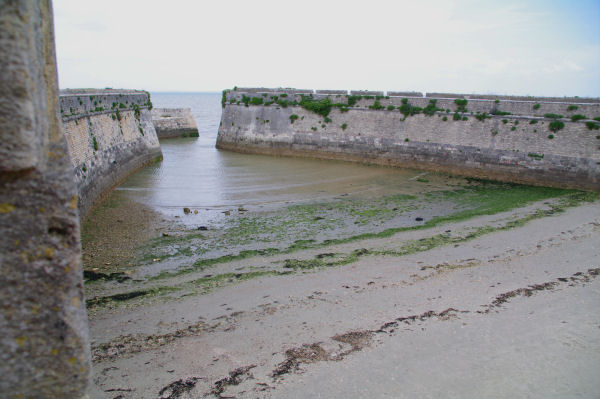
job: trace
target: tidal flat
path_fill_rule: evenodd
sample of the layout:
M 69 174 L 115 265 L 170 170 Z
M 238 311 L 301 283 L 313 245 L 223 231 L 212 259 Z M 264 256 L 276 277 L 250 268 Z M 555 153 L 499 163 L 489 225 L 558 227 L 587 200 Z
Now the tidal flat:
M 411 189 L 411 194 L 396 193 L 378 197 L 344 194 L 325 201 L 290 203 L 275 209 L 250 211 L 242 205 L 226 211 L 228 217 L 211 225 L 194 226 L 180 221 L 193 214 L 194 208 L 182 209 L 180 217 L 169 217 L 131 200 L 118 191 L 113 192 L 84 223 L 82 238 L 88 305 L 93 306 L 137 298 L 168 294 L 181 290 L 182 276 L 207 272 L 198 279 L 196 293 L 230 282 L 264 275 L 348 264 L 366 254 L 404 255 L 416 250 L 421 250 L 473 238 L 473 234 L 466 237 L 455 237 L 447 233 L 429 237 L 416 243 L 408 242 L 399 249 L 363 251 L 359 248 L 347 254 L 327 252 L 327 247 L 366 240 L 389 237 L 400 232 L 427 229 L 447 223 L 463 221 L 473 217 L 500 213 L 538 201 L 561 198 L 561 205 L 554 206 L 553 211 L 562 210 L 566 205 L 596 198 L 594 193 L 460 178 L 431 186 L 421 181 L 422 190 Z M 231 268 L 234 262 L 254 257 L 272 258 L 271 266 Z M 294 258 L 294 253 L 307 250 L 323 250 L 318 256 L 308 260 Z M 497 230 L 483 227 L 474 236 Z M 118 292 L 111 295 L 104 295 L 114 290 Z M 434 176 L 441 180 L 450 177 Z
M 600 257 L 600 195 L 594 193 L 463 179 L 462 184 L 433 188 L 422 182 L 423 192 L 398 193 L 370 199 L 351 195 L 263 210 L 232 209 L 224 220 L 199 230 L 175 217 L 168 217 L 115 191 L 84 224 L 84 250 L 87 276 L 86 289 L 94 365 L 94 397 L 151 398 L 242 398 L 395 396 L 444 395 L 505 397 L 579 394 L 587 396 L 600 388 L 593 372 L 600 366 L 598 324 Z M 115 263 L 91 255 L 90 248 L 110 247 L 112 241 L 123 244 L 126 252 L 107 251 Z M 138 219 L 139 233 L 122 226 Z M 123 222 L 107 221 L 107 215 Z M 498 375 L 510 376 L 509 383 Z

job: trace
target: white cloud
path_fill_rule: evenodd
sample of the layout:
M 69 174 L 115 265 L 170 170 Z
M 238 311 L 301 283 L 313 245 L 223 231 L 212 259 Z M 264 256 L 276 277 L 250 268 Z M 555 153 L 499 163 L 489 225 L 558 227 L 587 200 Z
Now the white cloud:
M 62 87 L 98 86 L 145 88 L 151 90 L 218 90 L 235 85 L 262 86 L 293 86 L 307 88 L 399 89 L 468 91 L 513 90 L 515 94 L 584 95 L 600 95 L 598 40 L 592 47 L 579 43 L 558 44 L 565 33 L 548 24 L 548 6 L 541 12 L 518 2 L 484 2 L 473 0 L 421 1 L 393 1 L 375 0 L 365 3 L 342 1 L 307 0 L 302 2 L 290 2 L 267 0 L 194 1 L 190 0 L 102 1 L 54 0 L 60 82 Z
M 565 71 L 573 71 L 578 72 L 583 71 L 582 67 L 573 62 L 568 60 L 564 60 L 564 61 L 547 66 L 542 69 L 544 73 L 559 73 Z

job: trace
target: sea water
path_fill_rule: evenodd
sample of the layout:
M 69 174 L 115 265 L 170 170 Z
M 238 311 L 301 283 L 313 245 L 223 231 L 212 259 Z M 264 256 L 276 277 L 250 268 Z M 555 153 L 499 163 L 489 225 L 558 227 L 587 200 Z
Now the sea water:
M 154 107 L 191 108 L 199 131 L 199 138 L 176 138 L 160 140 L 164 160 L 141 170 L 130 177 L 117 188 L 131 199 L 149 206 L 168 216 L 182 216 L 184 206 L 198 212 L 182 219 L 191 224 L 204 224 L 218 221 L 231 209 L 267 210 L 292 204 L 331 200 L 343 196 L 366 198 L 394 194 L 409 194 L 446 187 L 452 183 L 453 178 L 414 170 L 363 165 L 348 162 L 242 154 L 215 149 L 222 108 L 220 93 L 150 93 Z M 425 174 L 429 182 L 425 185 L 421 182 Z

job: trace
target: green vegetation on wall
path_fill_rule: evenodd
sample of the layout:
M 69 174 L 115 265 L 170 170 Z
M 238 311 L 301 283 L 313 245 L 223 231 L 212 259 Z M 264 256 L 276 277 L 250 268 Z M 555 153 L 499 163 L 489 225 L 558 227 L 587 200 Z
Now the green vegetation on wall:
M 380 102 L 376 100 L 377 101 L 374 101 L 373 105 L 372 105 L 367 108 L 371 109 L 376 110 L 381 110 L 385 108 L 384 106 L 380 104 Z
M 132 107 L 134 111 L 134 115 L 137 120 L 139 121 L 140 120 L 141 112 L 140 108 L 138 104 L 132 104 Z
M 466 108 L 468 101 L 467 99 L 455 99 L 454 101 L 457 106 L 457 111 L 460 112 L 467 112 L 467 108 Z
M 347 95 L 347 105 L 349 106 L 353 106 L 357 103 L 356 102 L 362 99 L 362 96 L 360 95 Z
M 572 121 L 575 122 L 579 120 L 586 119 L 588 119 L 587 116 L 580 114 L 574 114 L 576 115 L 572 115 L 571 118 Z
M 328 116 L 331 110 L 333 105 L 329 98 L 324 98 L 319 100 L 315 100 L 312 95 L 307 96 L 302 94 L 299 105 L 305 109 L 309 111 L 313 112 L 324 117 Z
M 595 122 L 589 121 L 585 123 L 587 124 L 586 125 L 589 130 L 599 130 L 600 126 L 600 124 L 599 124 Z
M 424 108 L 410 105 L 407 98 L 402 98 L 399 108 L 391 104 L 383 105 L 378 100 L 389 97 L 362 95 L 345 95 L 347 101 L 345 103 L 333 102 L 331 96 L 315 99 L 312 94 L 299 94 L 300 100 L 290 100 L 281 98 L 289 96 L 285 93 L 271 96 L 269 101 L 264 101 L 262 97 L 269 97 L 264 92 L 261 96 L 251 97 L 242 93 L 242 100 L 230 99 L 230 103 L 235 104 L 244 103 L 245 106 L 254 105 L 261 105 L 268 106 L 275 104 L 283 108 L 290 106 L 298 106 L 323 117 L 323 123 L 319 122 L 321 128 L 326 129 L 326 124 L 333 122 L 329 115 L 333 108 L 337 108 L 342 112 L 346 112 L 352 107 L 356 106 L 361 99 L 374 100 L 372 104 L 366 106 L 372 110 L 385 110 L 392 111 L 397 109 L 406 117 L 422 113 L 428 116 L 432 116 L 437 112 L 445 110 L 437 106 L 437 99 L 430 99 L 428 105 Z M 453 99 L 457 109 L 452 115 L 452 121 L 464 121 L 468 120 L 466 115 L 468 99 Z M 548 126 L 553 133 L 565 128 L 564 122 L 557 120 L 565 117 L 561 114 L 545 113 L 544 118 L 554 119 Z M 489 114 L 485 112 L 470 113 L 478 120 L 482 122 L 494 116 L 512 115 L 508 112 L 495 109 Z M 588 118 L 586 115 L 576 114 L 569 118 L 574 122 Z M 591 130 L 597 130 L 600 125 L 594 122 L 586 122 L 586 126 Z M 226 103 L 229 90 L 223 90 L 221 102 L 223 108 Z M 298 115 L 292 113 L 289 117 L 292 124 L 299 119 Z M 579 108 L 578 106 L 568 106 L 568 110 L 573 111 Z M 528 124 L 537 124 L 539 120 L 531 119 Z M 438 115 L 444 121 L 448 120 L 449 116 Z M 539 109 L 541 105 L 537 103 L 533 105 L 533 109 Z M 347 123 L 340 125 L 343 131 L 347 128 Z M 502 123 L 507 124 L 508 119 L 502 119 Z M 451 110 L 446 108 L 446 113 L 450 114 Z M 515 120 L 514 125 L 518 125 L 519 121 Z M 514 126 L 510 130 L 517 131 Z M 600 121 L 600 116 L 594 119 Z M 117 108 L 117 117 L 120 119 Z M 134 111 L 138 108 L 134 105 Z M 336 97 L 343 97 L 338 94 Z M 311 128 L 316 131 L 316 127 Z
M 227 89 L 222 91 L 222 95 L 221 102 L 222 108 L 225 108 L 227 97 L 227 93 L 230 91 L 228 90 Z
M 559 114 L 549 113 L 544 114 L 545 119 L 546 118 L 555 119 L 560 119 L 564 117 L 563 115 Z
M 549 128 L 552 132 L 556 132 L 564 128 L 565 126 L 565 124 L 561 121 L 555 120 L 551 122 L 548 124 Z
M 419 113 L 423 110 L 421 107 L 413 106 L 409 103 L 407 98 L 404 98 L 401 100 L 402 104 L 399 108 L 400 112 L 403 114 L 405 118 Z
M 432 116 L 434 115 L 436 111 L 443 111 L 443 109 L 437 107 L 437 100 L 435 99 L 431 99 L 428 105 L 423 109 L 423 113 L 428 116 Z
M 528 153 L 528 156 L 537 160 L 542 160 L 544 158 L 544 154 L 530 153 Z
M 478 112 L 475 116 L 476 119 L 482 122 L 486 120 L 485 119 L 491 118 L 492 117 L 485 112 L 481 113 Z

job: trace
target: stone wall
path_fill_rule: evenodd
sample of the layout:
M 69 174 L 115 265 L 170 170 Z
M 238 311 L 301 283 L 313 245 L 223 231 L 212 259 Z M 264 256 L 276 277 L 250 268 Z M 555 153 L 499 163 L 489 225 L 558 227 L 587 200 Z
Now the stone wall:
M 382 96 L 384 95 L 383 91 L 368 91 L 364 90 L 360 91 L 351 90 L 350 93 L 352 95 L 358 95 L 377 96 Z
M 60 104 L 63 129 L 68 147 L 79 198 L 78 207 L 82 218 L 101 197 L 126 177 L 140 168 L 162 157 L 161 151 L 150 111 L 151 104 L 148 92 L 132 91 L 94 90 L 72 91 L 60 93 Z
M 152 114 L 152 119 L 157 135 L 159 139 L 165 138 L 182 137 L 198 137 L 199 135 L 198 129 L 190 108 L 153 108 L 151 112 Z
M 0 398 L 85 398 L 91 366 L 86 310 L 83 294 L 77 196 L 72 167 L 63 133 L 60 126 L 52 12 L 51 2 L 42 0 L 0 0 L 0 162 L 0 327 Z
M 599 122 L 589 119 L 600 116 L 600 101 L 584 103 L 545 101 L 536 97 L 528 101 L 504 100 L 468 100 L 465 112 L 455 113 L 458 107 L 453 98 L 440 98 L 435 102 L 439 109 L 432 117 L 421 114 L 406 117 L 396 108 L 402 104 L 403 97 L 387 97 L 376 93 L 378 97 L 360 100 L 346 111 L 333 107 L 327 118 L 293 104 L 246 105 L 238 100 L 244 95 L 250 97 L 262 94 L 228 92 L 217 139 L 217 147 L 241 152 L 286 155 L 296 155 L 407 167 L 478 177 L 533 184 L 600 190 L 600 155 Z M 553 132 L 548 125 L 555 119 L 544 117 L 545 113 L 563 114 L 564 129 Z M 426 107 L 432 99 L 420 97 L 407 97 L 406 101 L 412 106 Z M 328 96 L 312 95 L 315 99 L 328 98 L 335 103 L 347 103 L 347 96 L 334 95 Z M 585 114 L 586 120 L 574 122 L 569 119 L 574 114 Z M 511 112 L 511 115 L 488 115 L 495 111 Z M 299 101 L 301 96 L 289 96 L 286 100 Z M 383 109 L 372 109 L 376 100 Z M 267 98 L 278 96 L 278 92 L 271 92 Z
M 388 96 L 392 96 L 411 97 L 423 97 L 423 93 L 419 92 L 413 92 L 393 91 L 388 91 L 387 94 Z
M 499 95 L 489 94 L 487 95 L 475 94 L 437 93 L 434 92 L 430 93 L 426 93 L 426 97 L 437 98 L 463 98 L 470 99 L 507 100 L 526 101 L 549 102 L 585 103 L 599 103 L 599 98 L 571 97 L 547 97 L 525 96 L 517 96 Z
M 60 91 L 60 110 L 62 119 L 68 119 L 80 115 L 87 115 L 100 112 L 104 112 L 127 109 L 133 109 L 134 107 L 145 108 L 152 108 L 151 104 L 149 94 L 143 91 L 127 90 L 119 90 L 105 89 L 101 90 L 95 89 L 69 89 Z

